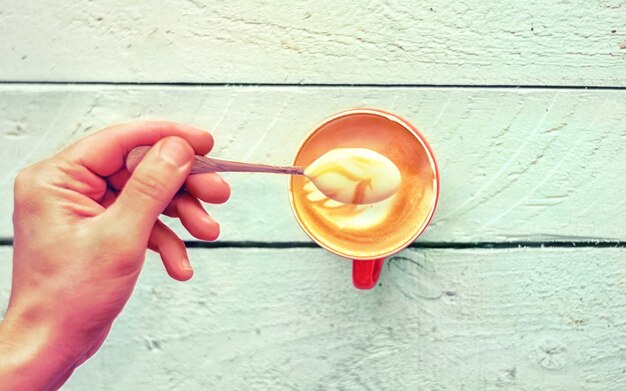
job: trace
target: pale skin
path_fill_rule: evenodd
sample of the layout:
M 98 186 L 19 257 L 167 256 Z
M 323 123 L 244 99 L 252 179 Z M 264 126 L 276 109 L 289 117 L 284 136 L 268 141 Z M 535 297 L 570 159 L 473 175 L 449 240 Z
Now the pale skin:
M 58 390 L 76 369 L 101 347 L 114 321 L 130 297 L 142 267 L 147 248 L 158 252 L 169 276 L 184 282 L 193 276 L 184 242 L 158 218 L 162 213 L 178 218 L 192 235 L 202 240 L 215 240 L 219 234 L 219 224 L 207 214 L 200 202 L 223 203 L 230 197 L 230 187 L 216 174 L 195 175 L 188 178 L 194 154 L 208 154 L 213 145 L 213 138 L 205 131 L 181 124 L 159 121 L 116 125 L 86 137 L 50 158 L 23 169 L 16 178 L 15 185 L 13 276 L 10 300 L 0 328 L 0 390 Z M 139 145 L 154 145 L 132 175 L 125 169 L 124 158 L 130 150 Z

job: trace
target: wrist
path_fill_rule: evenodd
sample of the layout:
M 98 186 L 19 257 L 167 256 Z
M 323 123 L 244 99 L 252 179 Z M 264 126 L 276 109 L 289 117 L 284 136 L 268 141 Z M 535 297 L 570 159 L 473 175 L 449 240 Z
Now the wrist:
M 0 378 L 4 380 L 0 386 L 0 391 L 29 389 L 44 390 L 52 389 L 61 379 L 75 367 L 79 359 L 66 351 L 59 328 L 37 315 L 36 311 L 23 309 L 9 308 L 0 326 Z

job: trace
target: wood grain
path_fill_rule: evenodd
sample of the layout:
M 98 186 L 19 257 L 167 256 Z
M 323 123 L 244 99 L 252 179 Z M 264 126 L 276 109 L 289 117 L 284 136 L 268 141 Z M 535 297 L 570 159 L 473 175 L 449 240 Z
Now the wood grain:
M 579 249 L 441 250 L 406 251 L 386 263 L 379 285 L 374 291 L 357 291 L 349 285 L 350 264 L 317 249 L 268 250 L 252 249 L 195 250 L 190 253 L 197 272 L 189 283 L 177 283 L 169 279 L 157 259 L 149 258 L 134 294 L 101 351 L 77 371 L 64 390 L 190 390 L 209 389 L 232 390 L 250 389 L 413 390 L 587 390 L 618 391 L 626 388 L 626 249 Z M 0 248 L 0 309 L 7 303 L 10 248 Z
M 432 145 L 440 166 L 442 181 L 440 204 L 432 223 L 423 236 L 423 240 L 450 242 L 492 241 L 601 240 L 625 240 L 624 219 L 626 184 L 626 91 L 568 91 L 513 89 L 359 88 L 216 88 L 187 88 L 0 85 L 0 184 L 0 237 L 11 237 L 12 181 L 18 168 L 47 156 L 68 143 L 111 123 L 146 118 L 166 118 L 195 124 L 212 131 L 217 142 L 212 156 L 262 163 L 289 164 L 298 145 L 308 131 L 327 116 L 351 107 L 379 107 L 404 116 L 421 129 Z M 209 207 L 210 212 L 222 222 L 222 240 L 279 241 L 308 241 L 293 219 L 288 202 L 286 178 L 280 176 L 234 173 L 225 176 L 232 183 L 233 194 L 229 204 Z
M 602 0 L 487 2 L 479 0 L 411 2 L 396 0 L 358 2 L 343 0 L 303 1 L 288 5 L 257 0 L 185 0 L 162 2 L 157 5 L 146 1 L 129 3 L 121 0 L 102 2 L 79 0 L 66 3 L 45 0 L 34 2 L 0 2 L 0 80 L 246 83 L 327 83 L 529 85 L 626 86 L 626 9 L 622 0 Z

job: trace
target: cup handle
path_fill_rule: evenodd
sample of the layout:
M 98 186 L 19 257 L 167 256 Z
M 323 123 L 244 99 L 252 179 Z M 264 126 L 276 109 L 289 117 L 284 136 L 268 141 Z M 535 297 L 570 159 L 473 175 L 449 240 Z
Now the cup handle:
M 379 259 L 369 260 L 353 260 L 353 283 L 356 288 L 366 290 L 375 287 L 381 271 L 384 260 L 384 257 Z

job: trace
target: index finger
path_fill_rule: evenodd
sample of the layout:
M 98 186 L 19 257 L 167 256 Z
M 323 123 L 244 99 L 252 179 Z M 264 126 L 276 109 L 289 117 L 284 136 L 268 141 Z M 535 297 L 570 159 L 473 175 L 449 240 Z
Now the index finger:
M 188 125 L 167 121 L 144 121 L 110 126 L 78 141 L 60 152 L 56 156 L 72 162 L 80 164 L 99 176 L 109 176 L 115 173 L 125 166 L 125 159 L 129 151 L 138 146 L 147 145 L 152 145 L 164 137 L 177 136 L 186 140 L 193 148 L 196 154 L 206 155 L 212 148 L 214 143 L 213 138 L 208 132 Z

